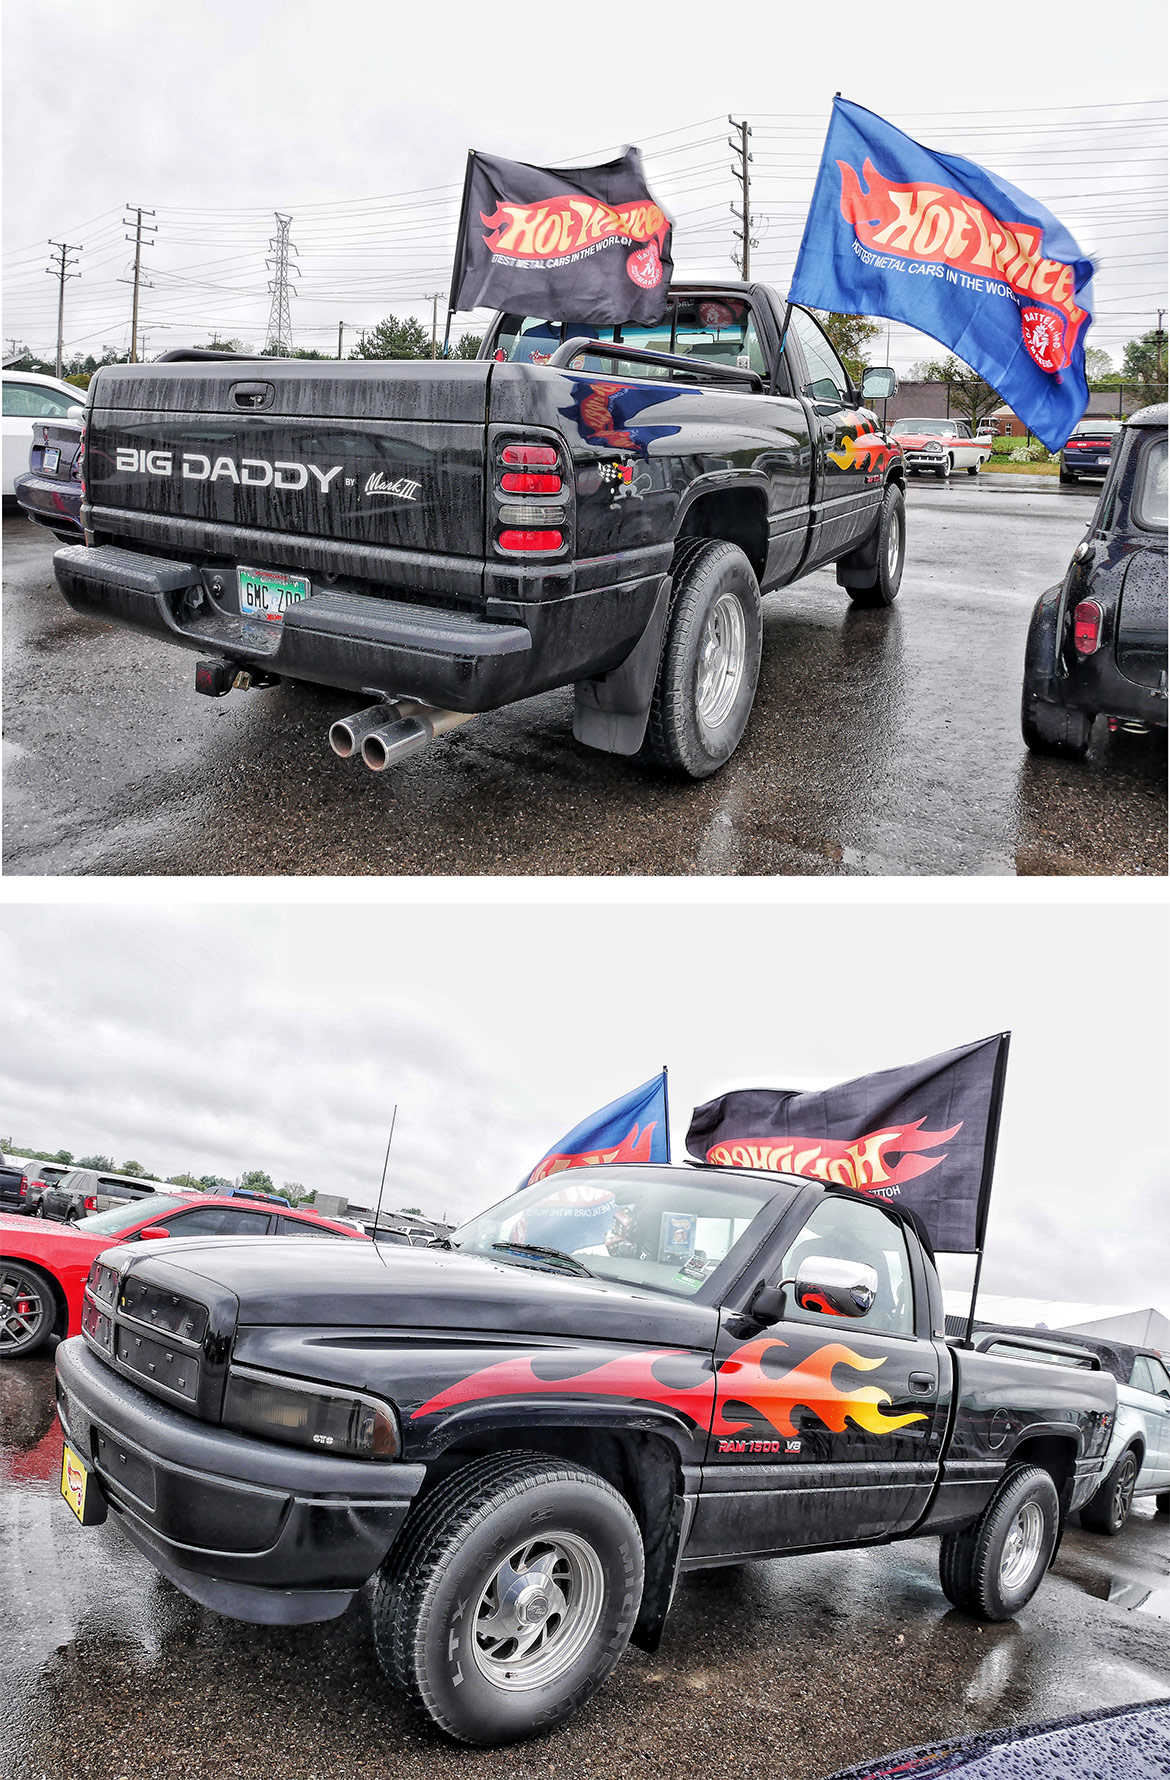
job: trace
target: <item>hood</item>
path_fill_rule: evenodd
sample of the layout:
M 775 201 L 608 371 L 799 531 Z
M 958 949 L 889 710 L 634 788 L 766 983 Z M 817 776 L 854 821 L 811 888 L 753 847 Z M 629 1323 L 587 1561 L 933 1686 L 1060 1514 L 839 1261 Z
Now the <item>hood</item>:
M 311 1239 L 259 1238 L 173 1239 L 148 1249 L 128 1244 L 105 1258 L 119 1266 L 131 1258 L 134 1275 L 202 1299 L 209 1288 L 235 1297 L 239 1330 L 253 1327 L 432 1330 L 709 1346 L 717 1315 L 711 1308 L 620 1283 L 559 1275 L 530 1267 L 447 1251 Z

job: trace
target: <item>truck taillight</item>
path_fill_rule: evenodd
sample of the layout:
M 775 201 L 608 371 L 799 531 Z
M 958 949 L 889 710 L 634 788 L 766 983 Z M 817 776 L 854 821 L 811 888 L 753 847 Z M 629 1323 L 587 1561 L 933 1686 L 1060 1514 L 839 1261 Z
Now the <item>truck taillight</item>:
M 92 1196 L 86 1196 L 83 1201 L 85 1212 L 96 1212 L 98 1208 L 98 1202 L 96 1197 Z
M 81 430 L 79 442 L 73 468 L 72 474 L 81 484 L 82 499 L 87 500 L 84 469 L 86 428 L 83 423 Z
M 558 530 L 530 530 L 508 529 L 500 533 L 498 543 L 502 550 L 513 552 L 542 552 L 559 550 L 563 543 L 563 533 Z
M 559 460 L 555 447 L 547 446 L 523 444 L 514 444 L 503 447 L 502 462 L 510 466 L 530 466 L 534 465 L 555 466 Z
M 550 555 L 563 551 L 570 545 L 573 490 L 571 467 L 564 447 L 554 442 L 513 440 L 496 444 L 493 498 L 495 508 L 493 529 L 496 549 L 503 555 Z
M 19 1196 L 23 1197 L 27 1195 L 28 1189 L 28 1183 L 27 1178 L 22 1177 L 19 1190 Z
M 1073 634 L 1074 647 L 1080 656 L 1092 655 L 1099 648 L 1102 613 L 1101 607 L 1093 600 L 1085 600 L 1078 603 L 1073 612 L 1074 629 Z
M 501 480 L 501 489 L 510 494 L 558 494 L 561 490 L 562 484 L 560 476 L 555 474 L 505 473 Z

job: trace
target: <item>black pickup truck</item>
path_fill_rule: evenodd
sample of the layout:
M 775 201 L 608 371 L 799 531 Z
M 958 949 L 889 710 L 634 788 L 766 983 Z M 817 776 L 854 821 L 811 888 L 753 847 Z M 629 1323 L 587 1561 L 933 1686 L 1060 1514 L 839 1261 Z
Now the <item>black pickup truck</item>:
M 83 460 L 85 545 L 58 551 L 55 571 L 66 600 L 82 613 L 144 629 L 201 654 L 195 687 L 211 695 L 291 677 L 366 694 L 365 708 L 330 728 L 333 750 L 380 771 L 475 714 L 571 683 L 577 740 L 700 779 L 717 770 L 739 744 L 754 700 L 761 650 L 760 596 L 829 563 L 856 605 L 889 606 L 899 590 L 905 543 L 903 458 L 865 403 L 896 388 L 892 371 L 871 369 L 858 390 L 814 317 L 757 284 L 674 286 L 661 326 L 606 329 L 500 314 L 485 336 L 479 361 L 317 363 L 181 350 L 154 364 L 102 368 L 92 382 Z
M 698 1166 L 608 1166 L 557 1174 L 515 1193 L 430 1250 L 244 1239 L 108 1249 L 87 1282 L 82 1333 L 57 1350 L 58 1402 L 67 1444 L 62 1489 L 83 1522 L 114 1518 L 164 1575 L 202 1604 L 245 1622 L 294 1624 L 338 1616 L 369 1578 L 378 1653 L 389 1675 L 445 1732 L 468 1743 L 501 1743 L 541 1733 L 578 1708 L 609 1675 L 629 1640 L 653 1651 L 681 1573 L 781 1554 L 940 1534 L 942 1590 L 959 1609 L 986 1620 L 1009 1618 L 1029 1600 L 1051 1562 L 1065 1517 L 1095 1491 L 1117 1399 L 1112 1376 L 948 1346 L 937 1272 L 912 1223 L 895 1208 L 795 1177 Z

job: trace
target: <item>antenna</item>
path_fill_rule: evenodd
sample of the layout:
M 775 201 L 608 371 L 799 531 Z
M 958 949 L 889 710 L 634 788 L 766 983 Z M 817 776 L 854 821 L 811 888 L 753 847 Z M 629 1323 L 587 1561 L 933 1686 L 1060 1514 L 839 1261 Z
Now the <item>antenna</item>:
M 397 1110 L 397 1104 L 395 1103 L 392 1112 L 392 1117 L 378 1197 L 374 1221 L 375 1237 L 379 1225 L 390 1152 L 396 1120 Z

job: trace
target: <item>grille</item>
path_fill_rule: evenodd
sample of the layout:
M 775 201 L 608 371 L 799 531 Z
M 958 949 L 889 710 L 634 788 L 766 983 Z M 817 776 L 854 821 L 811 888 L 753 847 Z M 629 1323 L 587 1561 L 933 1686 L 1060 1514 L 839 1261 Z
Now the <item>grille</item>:
M 200 1371 L 196 1354 L 178 1345 L 170 1346 L 134 1332 L 122 1323 L 115 1330 L 115 1354 L 122 1366 L 151 1386 L 177 1395 L 192 1403 L 197 1400 Z
M 118 1307 L 124 1316 L 161 1333 L 168 1334 L 193 1343 L 201 1342 L 207 1328 L 207 1309 L 193 1301 L 131 1276 L 127 1277 L 118 1300 Z

